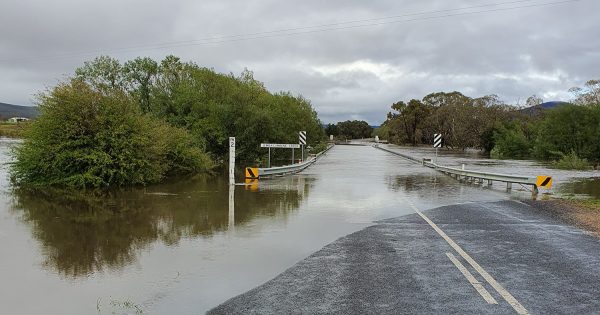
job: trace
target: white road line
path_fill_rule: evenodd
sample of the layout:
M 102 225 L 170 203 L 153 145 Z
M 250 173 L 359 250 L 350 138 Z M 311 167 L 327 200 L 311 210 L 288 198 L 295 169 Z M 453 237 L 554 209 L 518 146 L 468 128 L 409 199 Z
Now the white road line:
M 442 230 L 418 209 L 412 203 L 408 202 L 412 209 L 428 223 L 441 237 L 445 239 L 447 243 L 477 271 L 513 308 L 518 314 L 524 315 L 529 314 L 527 310 L 505 289 L 488 273 Z
M 462 264 L 452 253 L 445 253 L 448 257 L 457 268 L 465 277 L 469 282 L 477 291 L 483 298 L 488 304 L 498 304 L 497 302 L 490 294 L 472 274 Z

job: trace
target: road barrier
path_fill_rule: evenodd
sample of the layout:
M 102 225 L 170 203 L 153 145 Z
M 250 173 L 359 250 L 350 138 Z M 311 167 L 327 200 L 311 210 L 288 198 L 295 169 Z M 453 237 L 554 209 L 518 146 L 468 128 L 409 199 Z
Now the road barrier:
M 533 186 L 532 193 L 537 194 L 538 192 L 538 187 L 551 188 L 552 182 L 552 178 L 548 176 L 537 176 L 535 177 L 504 174 L 479 171 L 465 170 L 463 165 L 463 169 L 449 167 L 436 164 L 430 159 L 425 158 L 421 160 L 401 153 L 377 146 L 373 146 L 376 148 L 402 157 L 412 161 L 434 169 L 457 179 L 460 180 L 475 182 L 477 180 L 481 185 L 485 179 L 490 187 L 493 181 L 505 182 L 507 185 L 507 190 L 512 190 L 512 183 Z
M 283 166 L 276 167 L 262 168 L 254 168 L 246 167 L 246 178 L 260 178 L 276 176 L 280 176 L 297 173 L 305 169 L 311 165 L 315 162 L 325 153 L 335 145 L 332 145 L 323 151 L 316 154 L 316 155 L 301 163 Z

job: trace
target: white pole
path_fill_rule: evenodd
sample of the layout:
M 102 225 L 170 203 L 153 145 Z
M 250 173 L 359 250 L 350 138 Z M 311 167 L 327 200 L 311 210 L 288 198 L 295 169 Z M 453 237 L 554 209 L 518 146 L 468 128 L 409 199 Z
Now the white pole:
M 235 179 L 234 175 L 235 165 L 235 137 L 229 137 L 229 184 L 231 185 L 235 185 Z
M 233 229 L 235 225 L 235 215 L 234 196 L 235 186 L 230 184 L 229 189 L 229 204 L 228 223 L 228 227 L 229 229 Z

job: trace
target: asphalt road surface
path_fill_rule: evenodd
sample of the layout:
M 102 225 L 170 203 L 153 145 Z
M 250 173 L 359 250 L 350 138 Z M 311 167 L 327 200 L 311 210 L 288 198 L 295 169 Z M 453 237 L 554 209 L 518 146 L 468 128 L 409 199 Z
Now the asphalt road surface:
M 413 208 L 414 214 L 386 220 L 335 241 L 266 283 L 232 299 L 211 310 L 209 314 L 287 314 L 291 313 L 382 314 L 600 314 L 600 243 L 598 238 L 580 229 L 570 226 L 551 216 L 535 203 L 526 204 L 518 201 L 478 202 L 446 206 L 421 212 L 409 199 L 397 207 Z

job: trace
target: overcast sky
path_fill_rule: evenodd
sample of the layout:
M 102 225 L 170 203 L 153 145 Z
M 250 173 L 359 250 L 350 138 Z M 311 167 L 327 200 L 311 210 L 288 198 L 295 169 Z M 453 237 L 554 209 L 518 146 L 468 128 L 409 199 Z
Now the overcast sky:
M 24 105 L 33 105 L 35 94 L 70 75 L 74 68 L 97 55 L 108 54 L 123 61 L 141 55 L 157 59 L 173 54 L 221 72 L 239 74 L 246 67 L 273 92 L 283 90 L 301 94 L 311 100 L 324 123 L 350 119 L 363 119 L 372 124 L 381 124 L 392 102 L 422 97 L 431 92 L 456 90 L 473 97 L 496 93 L 507 103 L 523 103 L 528 96 L 536 94 L 547 100 L 569 100 L 569 87 L 580 86 L 589 79 L 600 79 L 600 0 L 585 0 L 542 6 L 562 0 L 513 1 L 509 0 L 393 0 L 301 1 L 261 0 L 207 1 L 185 0 L 159 1 L 137 0 L 70 1 L 66 0 L 1 0 L 0 8 L 0 102 Z M 206 44 L 206 37 L 255 34 L 236 37 L 220 37 L 217 43 Z M 296 29 L 292 31 L 274 32 L 282 29 Z

